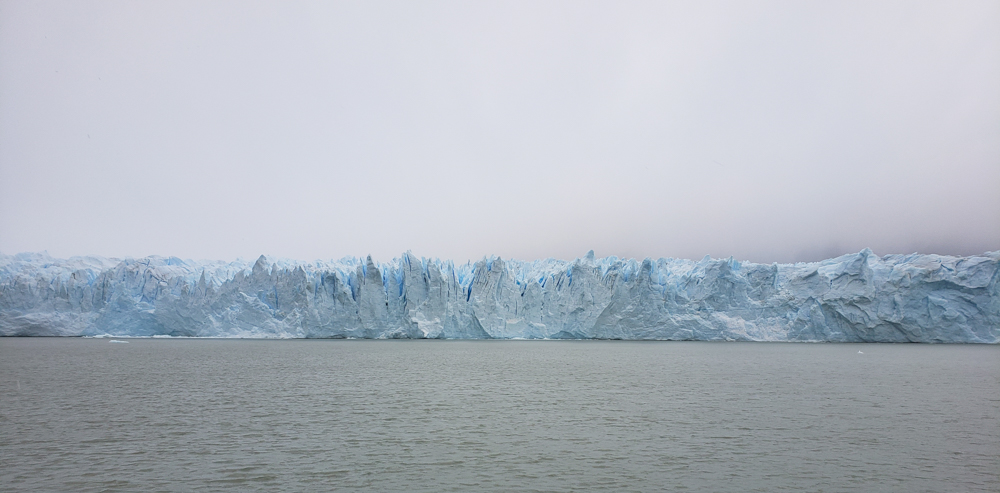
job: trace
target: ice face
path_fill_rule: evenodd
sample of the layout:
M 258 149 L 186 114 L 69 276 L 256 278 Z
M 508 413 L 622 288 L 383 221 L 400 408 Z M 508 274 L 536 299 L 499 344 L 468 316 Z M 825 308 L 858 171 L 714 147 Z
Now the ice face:
M 707 258 L 700 260 L 595 258 L 592 252 L 572 262 L 552 259 L 527 262 L 493 257 L 462 265 L 407 254 L 386 263 L 356 258 L 309 262 L 261 257 L 254 261 L 212 262 L 156 257 L 120 260 L 97 257 L 52 258 L 45 254 L 0 255 L 0 335 L 60 335 L 262 337 L 446 338 L 586 338 L 621 339 L 1000 343 L 999 251 L 971 257 L 928 255 L 889 255 L 881 258 L 868 250 L 814 263 L 764 264 Z

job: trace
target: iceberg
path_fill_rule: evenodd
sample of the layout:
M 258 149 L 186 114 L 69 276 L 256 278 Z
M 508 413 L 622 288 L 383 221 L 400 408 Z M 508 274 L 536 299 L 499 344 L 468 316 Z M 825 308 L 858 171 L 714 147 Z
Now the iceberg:
M 339 260 L 306 262 L 262 256 L 253 261 L 198 261 L 159 257 L 113 259 L 93 256 L 56 259 L 44 253 L 0 254 L 0 336 L 34 336 L 316 338 L 573 339 L 983 343 L 1000 343 L 1000 251 L 965 257 L 922 254 L 878 256 L 868 249 L 815 263 L 764 264 L 706 257 L 700 260 L 595 258 L 593 251 L 579 259 L 522 261 L 490 257 L 464 264 L 406 254 L 385 263 L 350 256 Z

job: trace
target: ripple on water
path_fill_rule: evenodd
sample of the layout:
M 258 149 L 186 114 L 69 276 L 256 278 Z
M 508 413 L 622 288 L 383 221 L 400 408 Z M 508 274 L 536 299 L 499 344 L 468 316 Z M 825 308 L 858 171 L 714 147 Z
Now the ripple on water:
M 1000 460 L 1000 347 L 988 346 L 863 345 L 863 358 L 856 354 L 861 344 L 644 343 L 615 341 L 289 341 L 131 339 L 127 346 L 86 339 L 0 339 L 0 490 L 134 491 L 138 490 L 291 491 L 330 489 L 380 491 L 568 491 L 671 490 L 720 491 L 997 491 Z

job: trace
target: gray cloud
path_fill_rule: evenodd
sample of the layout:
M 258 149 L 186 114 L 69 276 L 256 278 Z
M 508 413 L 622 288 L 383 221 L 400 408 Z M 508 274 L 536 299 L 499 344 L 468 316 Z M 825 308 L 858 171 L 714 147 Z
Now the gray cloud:
M 880 254 L 911 251 L 968 254 L 1000 248 L 1000 6 L 995 2 L 746 2 L 306 3 L 276 2 L 0 2 L 0 252 L 48 249 L 52 254 L 165 255 L 200 258 L 254 257 L 260 253 L 306 259 L 368 254 L 388 259 L 409 248 L 418 254 L 463 260 L 493 254 L 516 258 L 577 257 L 593 247 L 599 255 L 699 257 L 707 254 L 762 261 L 809 260 L 870 247 Z

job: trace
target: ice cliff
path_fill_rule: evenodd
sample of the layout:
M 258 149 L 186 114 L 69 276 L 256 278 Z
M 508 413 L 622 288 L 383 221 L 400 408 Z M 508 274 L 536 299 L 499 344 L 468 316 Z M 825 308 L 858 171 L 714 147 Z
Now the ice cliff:
M 123 260 L 94 257 L 52 258 L 45 254 L 0 255 L 0 336 L 68 336 L 187 336 L 285 338 L 581 338 L 624 339 L 1000 343 L 999 251 L 968 257 L 911 254 L 880 257 L 867 250 L 815 263 L 764 264 L 707 258 L 700 260 L 595 258 L 593 252 L 574 261 L 546 260 L 529 262 L 489 258 L 463 265 L 406 254 L 385 264 L 359 258 L 310 262 L 260 257 L 256 261 L 212 262 L 156 257 Z

